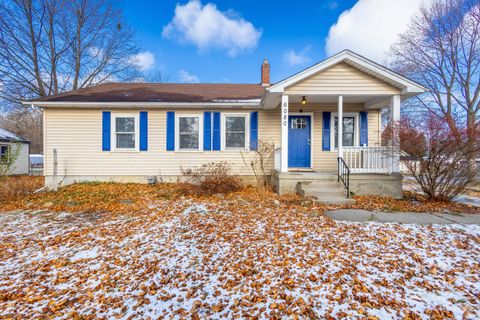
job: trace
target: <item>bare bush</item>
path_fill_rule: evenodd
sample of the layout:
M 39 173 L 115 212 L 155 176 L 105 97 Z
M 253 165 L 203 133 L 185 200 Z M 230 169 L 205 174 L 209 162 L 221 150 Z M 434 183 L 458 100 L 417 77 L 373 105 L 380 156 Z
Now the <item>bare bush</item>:
M 475 180 L 476 171 L 469 164 L 469 160 L 480 150 L 478 143 L 472 145 L 467 130 L 459 130 L 456 136 L 452 133 L 446 121 L 434 116 L 414 120 L 410 119 L 403 119 L 394 129 L 390 129 L 399 140 L 400 148 L 403 155 L 408 155 L 407 160 L 404 161 L 406 169 L 413 177 L 429 200 L 449 201 L 465 191 L 466 187 Z
M 257 183 L 257 187 L 261 190 L 272 190 L 271 180 L 269 179 L 269 175 L 266 170 L 266 165 L 269 161 L 273 161 L 273 156 L 275 148 L 274 142 L 259 140 L 257 150 L 254 151 L 253 158 L 249 159 L 247 154 L 241 153 L 244 164 L 252 169 Z
M 196 187 L 193 191 L 198 194 L 209 195 L 222 193 L 223 194 L 234 192 L 240 190 L 242 187 L 241 181 L 238 177 L 231 174 L 231 166 L 226 162 L 212 162 L 198 167 L 190 168 L 181 168 L 183 175 L 187 177 L 187 181 Z

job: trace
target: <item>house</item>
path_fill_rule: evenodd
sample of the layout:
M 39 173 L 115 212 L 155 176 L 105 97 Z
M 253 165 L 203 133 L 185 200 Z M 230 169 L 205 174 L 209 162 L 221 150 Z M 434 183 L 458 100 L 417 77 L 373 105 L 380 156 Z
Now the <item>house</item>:
M 43 155 L 41 154 L 30 154 L 30 158 L 29 156 L 30 162 L 30 173 L 33 175 L 43 175 Z
M 181 174 L 181 168 L 198 166 L 210 162 L 227 161 L 232 165 L 234 173 L 246 179 L 253 179 L 251 168 L 245 164 L 244 157 L 251 157 L 262 140 L 275 143 L 276 151 L 266 166 L 279 193 L 296 192 L 300 184 L 313 186 L 323 181 L 336 183 L 358 194 L 382 194 L 401 197 L 401 179 L 398 156 L 381 145 L 380 109 L 391 108 L 394 121 L 400 119 L 400 101 L 425 92 L 422 86 L 376 63 L 350 51 L 346 50 L 275 84 L 270 84 L 270 64 L 265 60 L 261 67 L 261 82 L 257 84 L 232 84 L 110 83 L 24 102 L 44 109 L 44 149 L 46 185 L 50 186 L 54 183 L 68 184 L 77 181 L 133 181 L 146 182 L 150 176 L 161 177 L 163 181 L 176 180 Z M 58 157 L 54 161 L 54 150 Z
M 10 132 L 0 128 L 0 172 L 4 173 L 8 175 L 18 175 L 29 174 L 29 151 L 30 143 L 29 141 Z M 6 164 L 11 161 L 14 162 L 10 164 Z

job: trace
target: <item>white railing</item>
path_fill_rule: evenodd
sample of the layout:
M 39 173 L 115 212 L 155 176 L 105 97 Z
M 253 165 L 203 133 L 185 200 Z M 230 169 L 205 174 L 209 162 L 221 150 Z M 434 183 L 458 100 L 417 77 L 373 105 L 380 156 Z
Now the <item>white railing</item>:
M 281 170 L 281 148 L 276 148 L 274 151 L 274 169 L 278 172 L 282 171 Z
M 343 157 L 352 173 L 392 173 L 393 169 L 393 162 L 395 158 L 394 156 L 393 149 L 388 147 L 343 147 Z

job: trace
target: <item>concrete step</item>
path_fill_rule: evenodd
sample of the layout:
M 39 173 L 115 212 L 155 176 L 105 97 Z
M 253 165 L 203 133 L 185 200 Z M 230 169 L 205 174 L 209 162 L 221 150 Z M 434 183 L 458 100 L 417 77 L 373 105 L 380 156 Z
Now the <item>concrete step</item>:
M 302 182 L 297 182 L 297 193 L 303 196 L 307 196 L 315 198 L 317 202 L 327 203 L 328 204 L 347 205 L 355 203 L 354 200 L 346 197 L 346 191 L 342 183 L 337 182 L 335 178 L 335 181 L 327 180 L 321 180 Z
M 342 183 L 341 182 L 333 181 L 327 181 L 319 180 L 321 181 L 303 182 L 302 181 L 302 186 L 305 188 L 322 188 L 339 189 L 343 189 L 344 187 Z
M 354 199 L 343 197 L 345 198 L 329 198 L 331 197 L 325 198 L 322 197 L 318 198 L 318 197 L 314 200 L 317 202 L 328 204 L 339 205 L 351 205 L 355 203 L 355 201 Z
M 305 187 L 300 190 L 299 194 L 303 196 L 325 197 L 345 197 L 346 195 L 346 191 L 342 188 L 343 189 L 337 188 L 334 189 L 330 188 L 313 188 Z

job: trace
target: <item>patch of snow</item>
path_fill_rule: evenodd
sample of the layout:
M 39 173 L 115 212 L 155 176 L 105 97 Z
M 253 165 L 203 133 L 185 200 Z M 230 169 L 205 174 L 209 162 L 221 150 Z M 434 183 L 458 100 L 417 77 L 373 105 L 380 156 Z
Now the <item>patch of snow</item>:
M 93 259 L 98 257 L 98 250 L 97 248 L 94 248 L 86 250 L 76 252 L 70 259 L 72 262 L 76 262 L 80 260 L 87 259 Z

